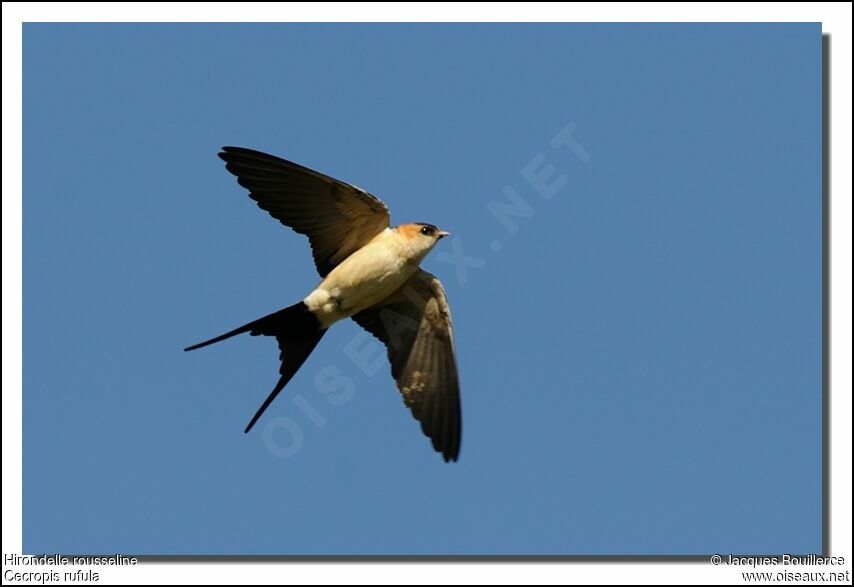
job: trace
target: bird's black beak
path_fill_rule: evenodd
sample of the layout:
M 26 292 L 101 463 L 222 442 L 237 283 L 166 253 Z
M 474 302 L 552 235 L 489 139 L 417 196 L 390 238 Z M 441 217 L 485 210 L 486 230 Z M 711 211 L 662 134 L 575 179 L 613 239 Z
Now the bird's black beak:
M 437 234 L 440 239 L 450 235 L 451 233 L 444 231 L 440 230 Z

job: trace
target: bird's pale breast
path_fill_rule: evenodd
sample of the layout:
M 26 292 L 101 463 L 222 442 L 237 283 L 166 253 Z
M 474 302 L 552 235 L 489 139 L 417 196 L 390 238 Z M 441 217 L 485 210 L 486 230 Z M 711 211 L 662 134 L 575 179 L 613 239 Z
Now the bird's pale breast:
M 310 310 L 315 313 L 323 326 L 327 327 L 337 321 L 351 316 L 382 301 L 402 286 L 417 270 L 420 259 L 414 258 L 398 245 L 396 236 L 391 230 L 388 234 L 384 233 L 354 253 L 331 271 L 312 293 L 303 300 Z

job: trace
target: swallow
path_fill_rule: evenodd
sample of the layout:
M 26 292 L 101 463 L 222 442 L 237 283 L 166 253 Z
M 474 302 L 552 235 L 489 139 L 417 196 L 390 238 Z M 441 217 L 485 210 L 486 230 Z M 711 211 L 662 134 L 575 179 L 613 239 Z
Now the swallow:
M 260 208 L 284 225 L 308 237 L 321 282 L 299 302 L 206 341 L 187 347 L 185 351 L 195 350 L 244 333 L 275 337 L 280 351 L 279 380 L 244 429 L 247 434 L 296 373 L 332 325 L 349 317 L 386 346 L 392 374 L 402 397 L 437 452 L 448 462 L 458 460 L 461 436 L 461 412 L 459 386 L 451 317 L 445 291 L 439 279 L 419 267 L 423 259 L 447 233 L 430 223 L 410 223 L 391 227 L 388 207 L 375 196 L 359 188 L 284 159 L 245 148 L 224 146 L 219 156 Z

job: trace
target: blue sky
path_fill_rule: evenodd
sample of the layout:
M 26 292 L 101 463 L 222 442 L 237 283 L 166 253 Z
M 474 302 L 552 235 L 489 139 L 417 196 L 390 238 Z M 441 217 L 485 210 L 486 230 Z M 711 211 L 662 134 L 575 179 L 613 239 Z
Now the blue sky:
M 818 552 L 821 543 L 821 25 L 26 25 L 24 29 L 24 552 L 172 554 L 665 554 Z M 318 282 L 306 242 L 258 210 L 215 155 L 222 145 L 246 146 L 282 156 L 368 189 L 390 205 L 393 222 L 428 221 L 453 232 L 423 264 L 444 281 L 452 305 L 463 398 L 463 444 L 459 464 L 444 464 L 401 402 L 379 348 L 350 321 L 334 328 L 249 436 L 242 430 L 278 377 L 275 342 L 245 336 L 187 355 L 181 348 L 299 300 Z M 514 199 L 514 213 L 494 204 Z

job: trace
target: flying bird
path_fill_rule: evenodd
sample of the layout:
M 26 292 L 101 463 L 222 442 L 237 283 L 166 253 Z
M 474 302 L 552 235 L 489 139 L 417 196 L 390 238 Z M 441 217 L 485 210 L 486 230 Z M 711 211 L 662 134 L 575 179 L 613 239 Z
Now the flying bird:
M 441 281 L 418 266 L 439 240 L 450 234 L 429 223 L 412 223 L 391 227 L 388 207 L 383 202 L 364 190 L 289 161 L 264 153 L 240 147 L 224 147 L 218 155 L 260 208 L 287 227 L 308 237 L 321 282 L 297 303 L 183 350 L 194 350 L 243 333 L 275 337 L 280 351 L 280 379 L 247 425 L 245 432 L 249 431 L 306 360 L 328 329 L 334 324 L 349 317 L 386 345 L 392 375 L 406 404 L 445 461 L 456 461 L 460 451 L 461 419 L 459 387 L 450 311 Z

